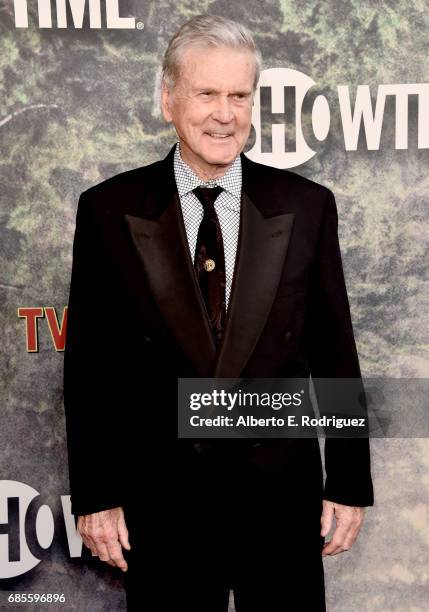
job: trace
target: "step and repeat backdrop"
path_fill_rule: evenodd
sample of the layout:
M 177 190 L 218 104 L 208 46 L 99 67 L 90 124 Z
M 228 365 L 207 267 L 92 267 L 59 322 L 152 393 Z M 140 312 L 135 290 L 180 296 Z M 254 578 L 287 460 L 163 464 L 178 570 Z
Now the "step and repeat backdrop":
M 83 545 L 70 508 L 62 376 L 75 217 L 79 193 L 106 178 L 164 157 L 176 139 L 174 131 L 161 117 L 159 100 L 160 64 L 169 40 L 181 24 L 198 13 L 220 14 L 244 23 L 252 32 L 263 54 L 264 66 L 254 104 L 251 135 L 244 151 L 252 160 L 302 174 L 333 189 L 338 204 L 340 244 L 363 376 L 421 380 L 429 376 L 428 338 L 429 60 L 427 2 L 336 0 L 199 1 L 195 0 L 0 0 L 0 200 L 0 331 L 0 609 L 118 611 L 126 610 L 122 573 L 95 559 Z M 368 510 L 361 535 L 351 552 L 325 559 L 328 610 L 335 612 L 356 610 L 417 612 L 429 609 L 429 446 L 427 438 L 391 437 L 371 440 L 376 505 Z M 18 603 L 17 593 L 39 594 L 40 603 Z

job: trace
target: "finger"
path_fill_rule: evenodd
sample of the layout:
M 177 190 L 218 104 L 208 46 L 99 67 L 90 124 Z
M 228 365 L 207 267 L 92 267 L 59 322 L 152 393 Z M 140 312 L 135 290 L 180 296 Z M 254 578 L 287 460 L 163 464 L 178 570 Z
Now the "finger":
M 322 556 L 333 556 L 345 551 L 349 549 L 344 548 L 342 544 L 338 544 L 332 539 L 327 543 L 326 543 L 322 549 Z
M 322 551 L 322 555 L 324 556 L 328 555 L 332 556 L 344 551 L 342 542 L 340 542 L 332 536 L 332 539 L 323 546 Z
M 331 529 L 334 515 L 334 507 L 327 503 L 323 503 L 323 509 L 321 517 L 321 530 L 320 535 L 324 537 L 328 534 Z
M 342 527 L 337 527 L 335 530 L 331 540 L 325 544 L 322 550 L 322 554 L 327 555 L 334 555 L 339 553 L 344 552 L 350 548 L 350 547 L 347 543 L 350 537 L 350 530 L 346 528 Z
M 327 545 L 326 544 L 322 550 L 322 555 L 328 555 L 332 556 L 336 555 L 340 553 L 347 552 L 352 547 L 352 543 L 347 542 L 343 542 L 340 544 L 335 544 L 337 543 L 331 541 Z M 328 546 L 332 544 L 332 547 Z
M 121 544 L 120 546 L 119 540 L 115 542 L 111 542 L 107 544 L 108 550 L 110 557 L 110 559 L 114 562 L 117 567 L 123 571 L 125 571 L 128 569 L 128 565 L 126 561 L 123 556 L 122 549 Z
M 131 546 L 129 542 L 129 533 L 124 519 L 120 519 L 118 522 L 118 535 L 120 544 L 126 549 L 129 550 L 131 549 Z
M 333 555 L 343 551 L 343 546 L 350 531 L 351 524 L 343 521 L 342 523 L 338 522 L 336 523 L 336 527 L 331 540 L 323 546 L 322 552 Z
M 98 542 L 97 545 L 97 552 L 99 557 L 101 561 L 107 562 L 111 560 L 110 554 L 108 550 L 108 548 L 104 542 Z

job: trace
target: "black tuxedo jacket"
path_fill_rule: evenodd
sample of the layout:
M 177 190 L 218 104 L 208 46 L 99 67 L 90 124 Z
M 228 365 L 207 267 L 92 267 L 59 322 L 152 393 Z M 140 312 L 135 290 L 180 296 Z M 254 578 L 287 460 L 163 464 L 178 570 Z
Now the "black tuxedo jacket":
M 361 377 L 355 344 L 337 233 L 337 209 L 332 191 L 295 173 L 257 164 L 242 154 L 242 206 L 235 272 L 221 351 L 217 355 L 193 268 L 174 176 L 174 146 L 163 160 L 115 176 L 81 193 L 77 212 L 68 313 L 64 371 L 64 397 L 67 431 L 72 510 L 73 514 L 86 514 L 128 503 L 163 463 L 175 460 L 169 453 L 177 441 L 177 377 L 320 377 Z M 373 505 L 368 439 L 327 439 L 325 446 L 326 480 L 324 484 L 318 439 L 275 439 L 240 446 L 246 461 L 263 465 L 282 465 L 289 479 L 278 484 L 301 494 L 359 506 Z M 194 452 L 185 439 L 180 452 Z

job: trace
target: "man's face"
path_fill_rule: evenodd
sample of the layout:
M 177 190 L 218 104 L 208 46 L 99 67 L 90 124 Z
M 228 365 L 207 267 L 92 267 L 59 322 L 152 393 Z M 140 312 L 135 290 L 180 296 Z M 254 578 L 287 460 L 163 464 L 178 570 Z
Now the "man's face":
M 212 176 L 224 173 L 245 146 L 250 132 L 255 64 L 253 54 L 247 49 L 240 50 L 224 47 L 218 49 L 200 46 L 187 48 L 182 56 L 181 71 L 174 88 L 170 91 L 164 88 L 162 94 L 162 108 L 165 121 L 172 121 L 180 140 L 182 156 L 187 163 L 201 175 Z

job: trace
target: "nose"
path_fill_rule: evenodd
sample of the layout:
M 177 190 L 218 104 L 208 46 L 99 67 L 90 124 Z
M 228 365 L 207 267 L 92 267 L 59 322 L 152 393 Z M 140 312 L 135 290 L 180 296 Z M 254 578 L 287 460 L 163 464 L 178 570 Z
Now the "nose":
M 212 114 L 213 118 L 221 123 L 229 123 L 234 119 L 234 114 L 231 108 L 231 103 L 227 97 L 222 96 L 218 96 L 216 103 L 216 107 Z

